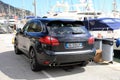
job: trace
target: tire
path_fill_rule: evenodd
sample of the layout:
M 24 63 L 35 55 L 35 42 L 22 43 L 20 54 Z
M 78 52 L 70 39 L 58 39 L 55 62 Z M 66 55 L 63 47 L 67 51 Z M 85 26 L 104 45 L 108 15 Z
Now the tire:
M 15 54 L 19 55 L 22 54 L 23 54 L 18 48 L 18 44 L 16 40 L 14 44 L 14 48 Z
M 36 58 L 36 54 L 34 49 L 32 48 L 29 52 L 29 58 L 30 66 L 32 71 L 36 71 L 35 72 L 40 70 L 40 67 Z

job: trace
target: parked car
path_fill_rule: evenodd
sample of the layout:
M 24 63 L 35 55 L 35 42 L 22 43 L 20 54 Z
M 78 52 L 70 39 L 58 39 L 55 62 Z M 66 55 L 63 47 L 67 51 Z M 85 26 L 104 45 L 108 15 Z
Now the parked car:
M 15 53 L 18 54 L 25 53 L 28 57 L 31 65 L 31 69 L 34 71 L 36 71 L 42 69 L 42 66 L 63 66 L 80 65 L 87 65 L 88 61 L 93 59 L 95 53 L 94 44 L 94 39 L 87 30 L 81 21 L 78 21 L 66 19 L 59 19 L 41 18 L 36 18 L 38 19 L 33 19 L 27 22 L 23 28 L 24 29 L 18 29 L 17 33 L 16 34 L 14 43 Z
M 0 23 L 0 34 L 12 33 L 12 30 L 8 24 Z

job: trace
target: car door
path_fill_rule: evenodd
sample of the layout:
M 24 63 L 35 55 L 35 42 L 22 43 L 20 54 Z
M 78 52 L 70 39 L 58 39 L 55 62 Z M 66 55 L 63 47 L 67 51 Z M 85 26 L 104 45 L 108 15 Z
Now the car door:
M 27 29 L 29 25 L 29 21 L 28 23 L 26 23 L 22 30 L 20 30 L 22 31 L 17 34 L 17 39 L 19 44 L 18 45 L 19 49 L 23 51 L 24 53 L 24 47 L 25 49 L 24 43 L 25 45 L 25 38 L 24 40 L 25 36 L 25 32 Z
M 23 40 L 22 49 L 25 53 L 29 53 L 28 52 L 27 46 L 30 46 L 27 44 L 30 44 L 30 42 L 29 38 L 31 37 L 28 33 L 32 32 L 32 30 L 31 26 L 33 26 L 33 22 L 28 22 L 30 23 L 27 23 L 23 29 L 23 34 L 22 38 Z
M 38 38 L 40 37 L 40 32 L 41 34 L 42 29 L 40 21 L 35 20 L 37 21 L 33 20 L 35 21 L 30 22 L 27 28 L 24 32 L 24 50 L 27 54 L 29 51 L 29 49 L 31 45 L 34 45 L 34 43 L 37 39 Z

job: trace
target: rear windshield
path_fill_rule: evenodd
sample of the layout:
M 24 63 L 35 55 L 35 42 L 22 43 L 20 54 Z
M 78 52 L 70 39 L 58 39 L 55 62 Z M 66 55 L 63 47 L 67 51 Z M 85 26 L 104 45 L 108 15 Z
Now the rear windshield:
M 78 22 L 62 22 L 58 21 L 60 22 L 53 22 L 49 23 L 47 28 L 49 29 L 49 33 L 53 35 L 60 35 L 73 34 L 85 34 L 85 30 L 86 32 L 85 27 L 86 26 L 82 26 L 84 25 Z

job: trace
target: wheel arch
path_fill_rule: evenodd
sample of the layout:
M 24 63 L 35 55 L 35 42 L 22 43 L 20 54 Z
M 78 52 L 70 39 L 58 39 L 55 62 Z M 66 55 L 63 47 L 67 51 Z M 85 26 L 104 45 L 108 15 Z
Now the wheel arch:
M 31 50 L 32 48 L 35 52 L 36 53 L 35 45 L 34 47 L 32 44 L 29 48 L 29 53 Z
M 29 51 L 30 53 L 31 49 L 34 49 L 33 46 L 30 46 Z

